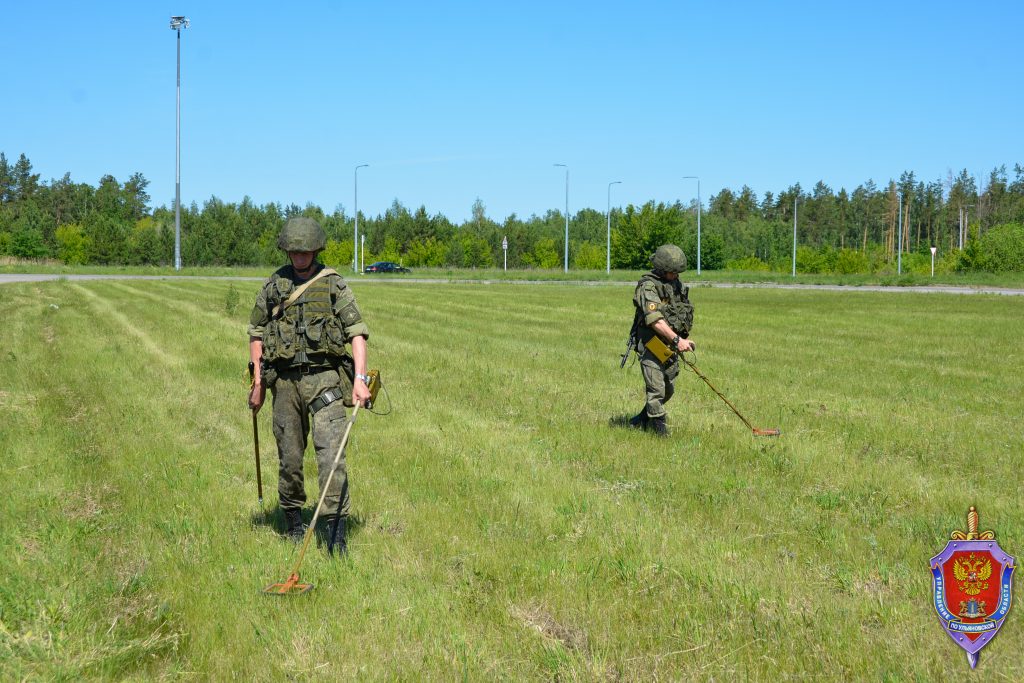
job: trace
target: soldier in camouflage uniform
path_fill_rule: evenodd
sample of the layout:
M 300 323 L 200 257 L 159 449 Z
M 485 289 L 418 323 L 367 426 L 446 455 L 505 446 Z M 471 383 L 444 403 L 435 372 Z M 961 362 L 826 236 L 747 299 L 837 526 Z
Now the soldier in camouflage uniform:
M 288 537 L 301 541 L 304 531 L 300 510 L 306 501 L 303 479 L 303 457 L 311 425 L 322 492 L 347 423 L 346 408 L 369 400 L 365 345 L 369 334 L 352 293 L 343 278 L 317 261 L 317 254 L 325 247 L 326 235 L 318 223 L 310 218 L 291 218 L 280 233 L 278 247 L 287 253 L 289 262 L 270 277 L 258 294 L 248 326 L 250 357 L 256 368 L 254 385 L 249 396 L 250 409 L 260 410 L 268 386 L 273 394 L 273 429 L 279 453 L 279 501 L 285 517 Z M 350 510 L 347 471 L 342 457 L 324 502 L 323 516 L 329 552 L 335 543 L 344 549 L 345 522 Z M 308 284 L 299 297 L 290 299 L 295 290 Z
M 658 248 L 651 258 L 652 270 L 641 278 L 636 287 L 633 301 L 638 325 L 640 364 L 646 388 L 646 403 L 644 409 L 629 421 L 631 427 L 652 431 L 660 436 L 668 436 L 665 403 L 670 400 L 674 392 L 674 382 L 679 373 L 679 356 L 674 355 L 663 363 L 644 345 L 657 335 L 675 352 L 680 353 L 692 349 L 693 345 L 688 339 L 693 319 L 693 308 L 688 299 L 688 288 L 679 281 L 679 273 L 686 269 L 685 253 L 676 245 L 667 244 Z

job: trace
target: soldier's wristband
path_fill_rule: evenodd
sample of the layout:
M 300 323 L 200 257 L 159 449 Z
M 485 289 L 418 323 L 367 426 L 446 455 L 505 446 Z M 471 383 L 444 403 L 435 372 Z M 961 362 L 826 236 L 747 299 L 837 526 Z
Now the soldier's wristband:
M 681 338 L 678 334 L 673 339 L 670 345 L 674 348 L 673 349 L 677 348 Z
M 369 379 L 368 375 L 360 374 L 356 374 L 354 379 L 362 380 L 365 384 L 369 385 Z

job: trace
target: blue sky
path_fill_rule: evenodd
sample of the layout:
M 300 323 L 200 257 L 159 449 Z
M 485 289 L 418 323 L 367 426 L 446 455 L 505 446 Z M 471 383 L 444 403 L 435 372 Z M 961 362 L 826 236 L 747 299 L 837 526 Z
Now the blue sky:
M 359 210 L 381 214 L 394 200 L 463 221 L 478 196 L 497 221 L 514 212 L 523 217 L 565 205 L 563 162 L 570 167 L 570 212 L 588 206 L 604 212 L 611 180 L 613 205 L 694 199 L 697 183 L 682 176 L 700 176 L 702 197 L 747 183 L 760 196 L 798 182 L 808 190 L 819 180 L 851 190 L 870 178 L 881 184 L 909 169 L 928 182 L 964 168 L 983 179 L 997 165 L 1024 163 L 1024 63 L 1019 48 L 1024 11 L 1020 2 L 803 3 L 585 2 L 311 2 L 283 3 L 18 2 L 3 9 L 4 92 L 0 108 L 0 148 L 12 162 L 23 151 L 45 181 L 65 174 L 94 185 L 107 172 L 122 180 L 139 170 L 151 181 L 152 206 L 172 205 L 174 195 L 175 33 L 167 26 L 171 14 L 186 14 L 193 24 L 182 35 L 182 202 L 200 204 L 214 194 L 225 201 L 315 203 L 328 210 L 353 207 L 353 169 L 359 163 Z

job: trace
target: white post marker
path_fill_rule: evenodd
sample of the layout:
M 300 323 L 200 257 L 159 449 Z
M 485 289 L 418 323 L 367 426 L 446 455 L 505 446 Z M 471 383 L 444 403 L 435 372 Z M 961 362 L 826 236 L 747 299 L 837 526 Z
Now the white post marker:
M 931 277 L 934 277 L 934 263 L 936 251 L 936 247 L 930 247 L 931 255 Z
M 504 259 L 504 270 L 507 271 L 507 255 L 508 243 L 507 236 L 503 236 L 502 244 Z
M 365 273 L 365 234 L 361 234 L 360 257 L 361 261 L 360 264 L 360 273 L 363 274 Z

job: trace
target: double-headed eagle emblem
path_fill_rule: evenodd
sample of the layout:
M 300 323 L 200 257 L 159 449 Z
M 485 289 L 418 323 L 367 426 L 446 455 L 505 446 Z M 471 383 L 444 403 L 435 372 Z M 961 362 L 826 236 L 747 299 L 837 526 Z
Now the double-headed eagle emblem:
M 953 566 L 953 575 L 959 583 L 959 587 L 962 592 L 972 597 L 987 589 L 988 585 L 987 580 L 992 576 L 992 569 L 991 560 L 984 558 L 976 558 L 975 553 L 972 552 L 968 558 L 957 559 Z
M 969 510 L 966 530 L 955 530 L 941 553 L 931 558 L 930 565 L 932 574 L 933 604 L 945 631 L 966 653 L 971 669 L 977 667 L 980 650 L 990 643 L 1004 622 L 1012 603 L 1012 575 L 1015 568 L 1015 559 L 1001 548 L 995 539 L 995 533 L 990 530 L 979 530 L 979 512 L 972 506 Z

